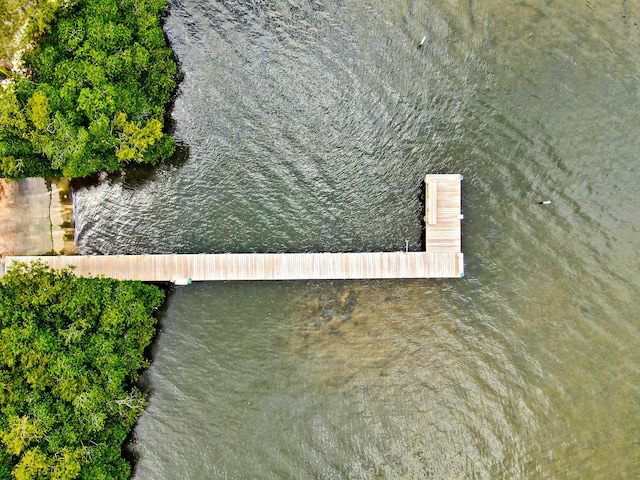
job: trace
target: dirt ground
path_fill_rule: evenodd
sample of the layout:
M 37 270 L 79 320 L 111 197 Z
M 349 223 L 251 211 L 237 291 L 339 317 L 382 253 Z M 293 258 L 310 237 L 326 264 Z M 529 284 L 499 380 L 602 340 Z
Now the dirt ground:
M 15 255 L 68 254 L 74 253 L 73 233 L 73 214 L 71 193 L 66 179 L 27 178 L 18 182 L 0 179 L 0 256 Z

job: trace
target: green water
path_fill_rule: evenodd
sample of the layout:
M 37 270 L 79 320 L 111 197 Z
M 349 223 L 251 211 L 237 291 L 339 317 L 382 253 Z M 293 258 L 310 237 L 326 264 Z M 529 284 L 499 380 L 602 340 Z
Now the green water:
M 637 478 L 640 471 L 640 378 L 638 190 L 640 2 L 370 1 L 211 2 L 174 0 L 165 28 L 185 74 L 171 115 L 181 149 L 174 162 L 151 170 L 134 170 L 104 178 L 75 192 L 78 249 L 85 253 L 398 250 L 408 238 L 412 249 L 420 249 L 421 180 L 426 172 L 464 174 L 463 237 L 467 276 L 460 280 L 337 282 L 210 283 L 175 288 L 161 313 L 152 366 L 142 379 L 150 399 L 131 448 L 138 458 L 134 479 L 282 479 Z

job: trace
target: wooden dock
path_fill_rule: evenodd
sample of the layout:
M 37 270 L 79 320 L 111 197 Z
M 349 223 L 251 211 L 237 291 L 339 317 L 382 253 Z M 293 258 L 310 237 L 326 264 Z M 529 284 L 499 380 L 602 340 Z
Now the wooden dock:
M 435 278 L 460 277 L 462 272 L 462 255 L 454 253 L 402 252 L 367 252 L 359 253 L 210 254 L 87 256 L 7 257 L 7 267 L 16 262 L 30 262 L 40 260 L 56 269 L 74 265 L 76 274 L 82 276 L 102 275 L 114 278 L 147 281 L 182 281 L 188 279 L 196 281 L 270 280 L 416 278 Z
M 426 195 L 425 204 L 426 251 L 420 252 L 305 253 L 264 253 L 123 255 L 57 256 L 9 256 L 4 259 L 6 268 L 17 262 L 30 263 L 38 260 L 56 269 L 75 265 L 75 274 L 82 276 L 92 276 L 103 275 L 110 278 L 156 282 L 173 282 L 181 284 L 193 281 L 278 280 L 369 279 L 410 278 L 455 278 L 464 276 L 464 264 L 461 249 L 461 175 L 426 175 L 425 180 Z
M 461 181 L 463 177 L 459 175 L 439 175 L 431 174 L 425 176 L 425 252 L 461 252 L 461 221 L 463 217 L 461 213 Z

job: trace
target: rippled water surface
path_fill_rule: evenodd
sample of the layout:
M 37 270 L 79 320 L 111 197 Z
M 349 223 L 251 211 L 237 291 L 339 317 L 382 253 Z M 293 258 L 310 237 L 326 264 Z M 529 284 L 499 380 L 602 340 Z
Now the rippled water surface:
M 172 162 L 154 169 L 132 169 L 76 191 L 77 243 L 83 253 L 390 250 L 421 247 L 422 178 L 426 172 L 464 174 L 463 241 L 468 277 L 458 280 L 339 282 L 210 283 L 176 288 L 160 313 L 160 331 L 153 349 L 153 364 L 142 380 L 149 393 L 149 408 L 137 426 L 133 450 L 138 458 L 134 479 L 354 479 L 637 478 L 640 473 L 640 298 L 639 247 L 640 1 L 405 1 L 241 1 L 173 0 L 165 27 L 184 74 L 171 116 L 181 148 Z

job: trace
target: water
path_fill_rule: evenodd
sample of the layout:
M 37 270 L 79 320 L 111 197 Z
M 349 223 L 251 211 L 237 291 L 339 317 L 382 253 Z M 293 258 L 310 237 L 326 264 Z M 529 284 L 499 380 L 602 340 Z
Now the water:
M 174 0 L 165 27 L 185 74 L 171 115 L 181 148 L 173 162 L 152 170 L 141 168 L 106 177 L 75 192 L 78 249 L 85 253 L 398 250 L 408 238 L 412 249 L 420 248 L 421 180 L 426 172 L 465 174 L 463 240 L 468 276 L 463 280 L 436 281 L 211 283 L 176 288 L 160 313 L 160 331 L 153 349 L 153 364 L 142 380 L 149 393 L 149 408 L 137 426 L 133 450 L 138 457 L 134 479 L 368 478 L 637 478 L 640 471 L 640 280 L 638 254 L 638 165 L 640 2 L 481 2 L 232 1 Z

